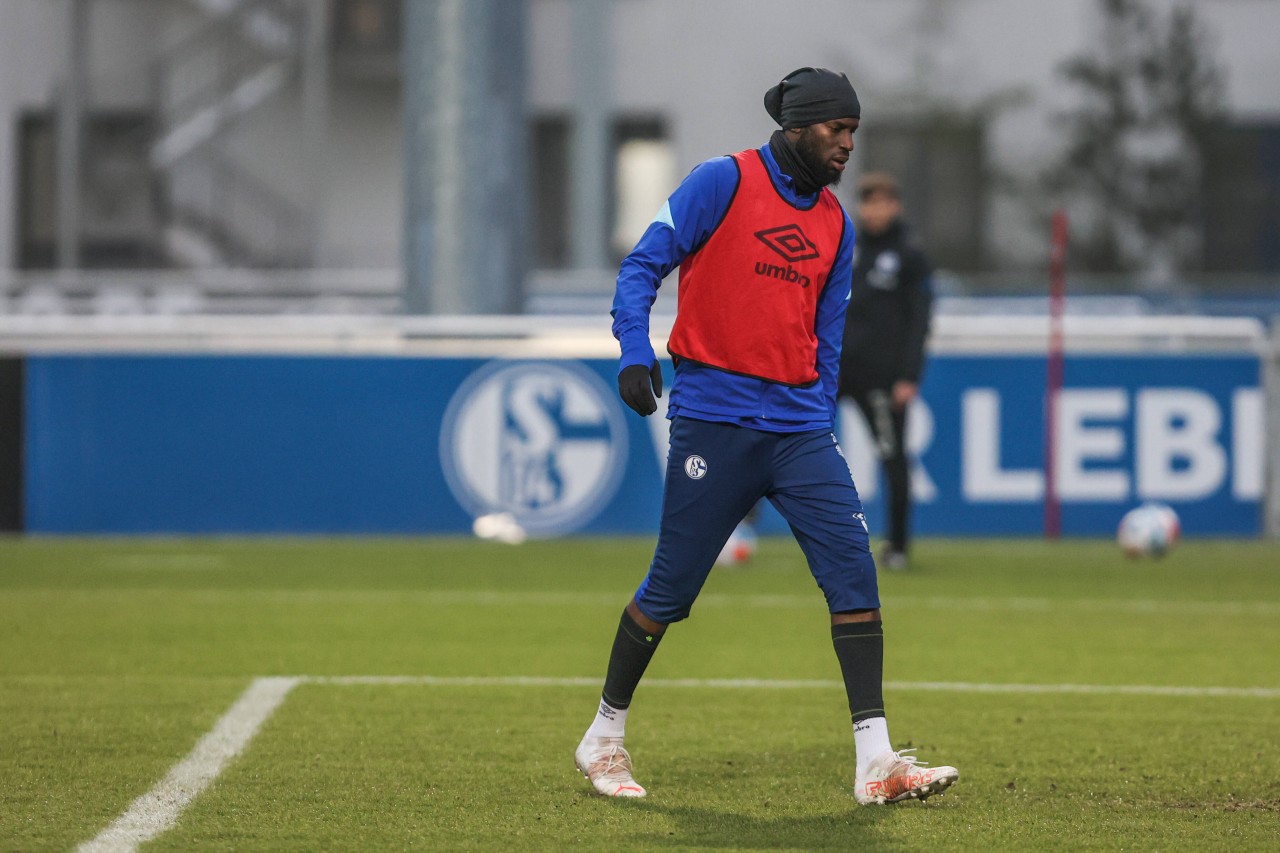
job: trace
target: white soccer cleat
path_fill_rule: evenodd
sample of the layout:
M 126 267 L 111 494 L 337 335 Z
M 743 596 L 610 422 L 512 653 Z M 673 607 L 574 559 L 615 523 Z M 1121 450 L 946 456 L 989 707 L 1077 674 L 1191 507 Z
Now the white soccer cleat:
M 623 745 L 623 738 L 584 737 L 575 752 L 575 766 L 590 781 L 597 792 L 609 797 L 645 797 L 646 790 L 636 783 L 632 775 L 632 759 Z
M 929 767 L 908 753 L 915 750 L 905 750 L 898 752 L 887 750 L 869 763 L 864 771 L 859 771 L 855 778 L 855 797 L 858 803 L 865 805 L 894 803 L 909 799 L 923 800 L 932 795 L 941 793 L 959 779 L 958 769 L 949 766 Z

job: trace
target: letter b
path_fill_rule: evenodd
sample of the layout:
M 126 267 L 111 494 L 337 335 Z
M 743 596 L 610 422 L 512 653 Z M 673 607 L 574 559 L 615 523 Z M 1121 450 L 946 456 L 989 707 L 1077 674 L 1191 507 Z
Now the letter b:
M 1226 472 L 1226 454 L 1218 439 L 1221 422 L 1219 404 L 1211 397 L 1197 389 L 1145 389 L 1138 393 L 1136 408 L 1137 481 L 1139 496 L 1145 499 L 1173 499 L 1192 500 L 1207 497 L 1219 489 Z

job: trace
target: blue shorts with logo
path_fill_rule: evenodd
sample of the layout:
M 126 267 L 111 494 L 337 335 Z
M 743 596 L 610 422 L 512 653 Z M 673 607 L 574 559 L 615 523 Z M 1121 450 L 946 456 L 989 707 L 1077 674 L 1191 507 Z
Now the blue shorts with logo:
M 726 424 L 676 417 L 672 423 L 659 538 L 650 570 L 634 596 L 640 611 L 653 620 L 665 624 L 686 618 L 729 535 L 759 499 L 766 497 L 789 524 L 832 613 L 879 608 L 876 572 L 861 502 L 845 461 L 832 432 L 772 433 Z

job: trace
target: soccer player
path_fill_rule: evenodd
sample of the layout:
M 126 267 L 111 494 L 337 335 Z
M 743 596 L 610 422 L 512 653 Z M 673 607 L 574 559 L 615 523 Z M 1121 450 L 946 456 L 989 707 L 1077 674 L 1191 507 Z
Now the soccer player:
M 853 284 L 844 333 L 839 376 L 839 396 L 852 398 L 860 409 L 874 437 L 886 476 L 889 513 L 888 548 L 880 562 L 891 569 L 906 569 L 909 542 L 910 478 L 905 442 L 908 408 L 916 394 L 924 362 L 932 302 L 931 267 L 925 255 L 907 239 L 898 184 L 890 174 L 878 172 L 864 175 L 858 184 L 858 248 L 853 269 Z
M 787 520 L 829 605 L 832 636 L 852 715 L 856 755 L 855 797 L 862 804 L 892 802 L 938 793 L 959 778 L 954 767 L 929 768 L 891 747 L 882 700 L 883 643 L 875 567 L 859 497 L 833 433 L 840 344 L 851 280 L 854 228 L 827 186 L 838 181 L 849 160 L 860 119 L 860 103 L 846 76 L 825 69 L 803 68 L 788 75 L 764 95 L 767 113 L 781 126 L 765 146 L 703 162 L 678 187 L 621 266 L 612 315 L 622 354 L 617 382 L 622 400 L 643 417 L 654 413 L 663 380 L 648 334 L 650 309 L 662 278 L 680 266 L 677 318 L 667 345 L 676 366 L 669 402 L 670 446 L 658 544 L 649 570 L 624 611 L 612 647 L 598 711 L 575 752 L 575 764 L 601 795 L 643 797 L 624 743 L 625 723 L 634 692 L 669 625 L 686 618 L 723 544 L 755 501 L 766 497 Z

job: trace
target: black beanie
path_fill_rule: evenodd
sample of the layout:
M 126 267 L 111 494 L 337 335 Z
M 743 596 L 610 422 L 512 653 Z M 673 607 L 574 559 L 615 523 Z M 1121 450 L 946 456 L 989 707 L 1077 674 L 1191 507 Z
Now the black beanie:
M 857 95 L 846 75 L 826 69 L 805 67 L 788 74 L 781 82 L 767 91 L 764 97 L 764 105 L 770 116 L 785 130 L 846 117 L 860 118 L 860 106 Z

